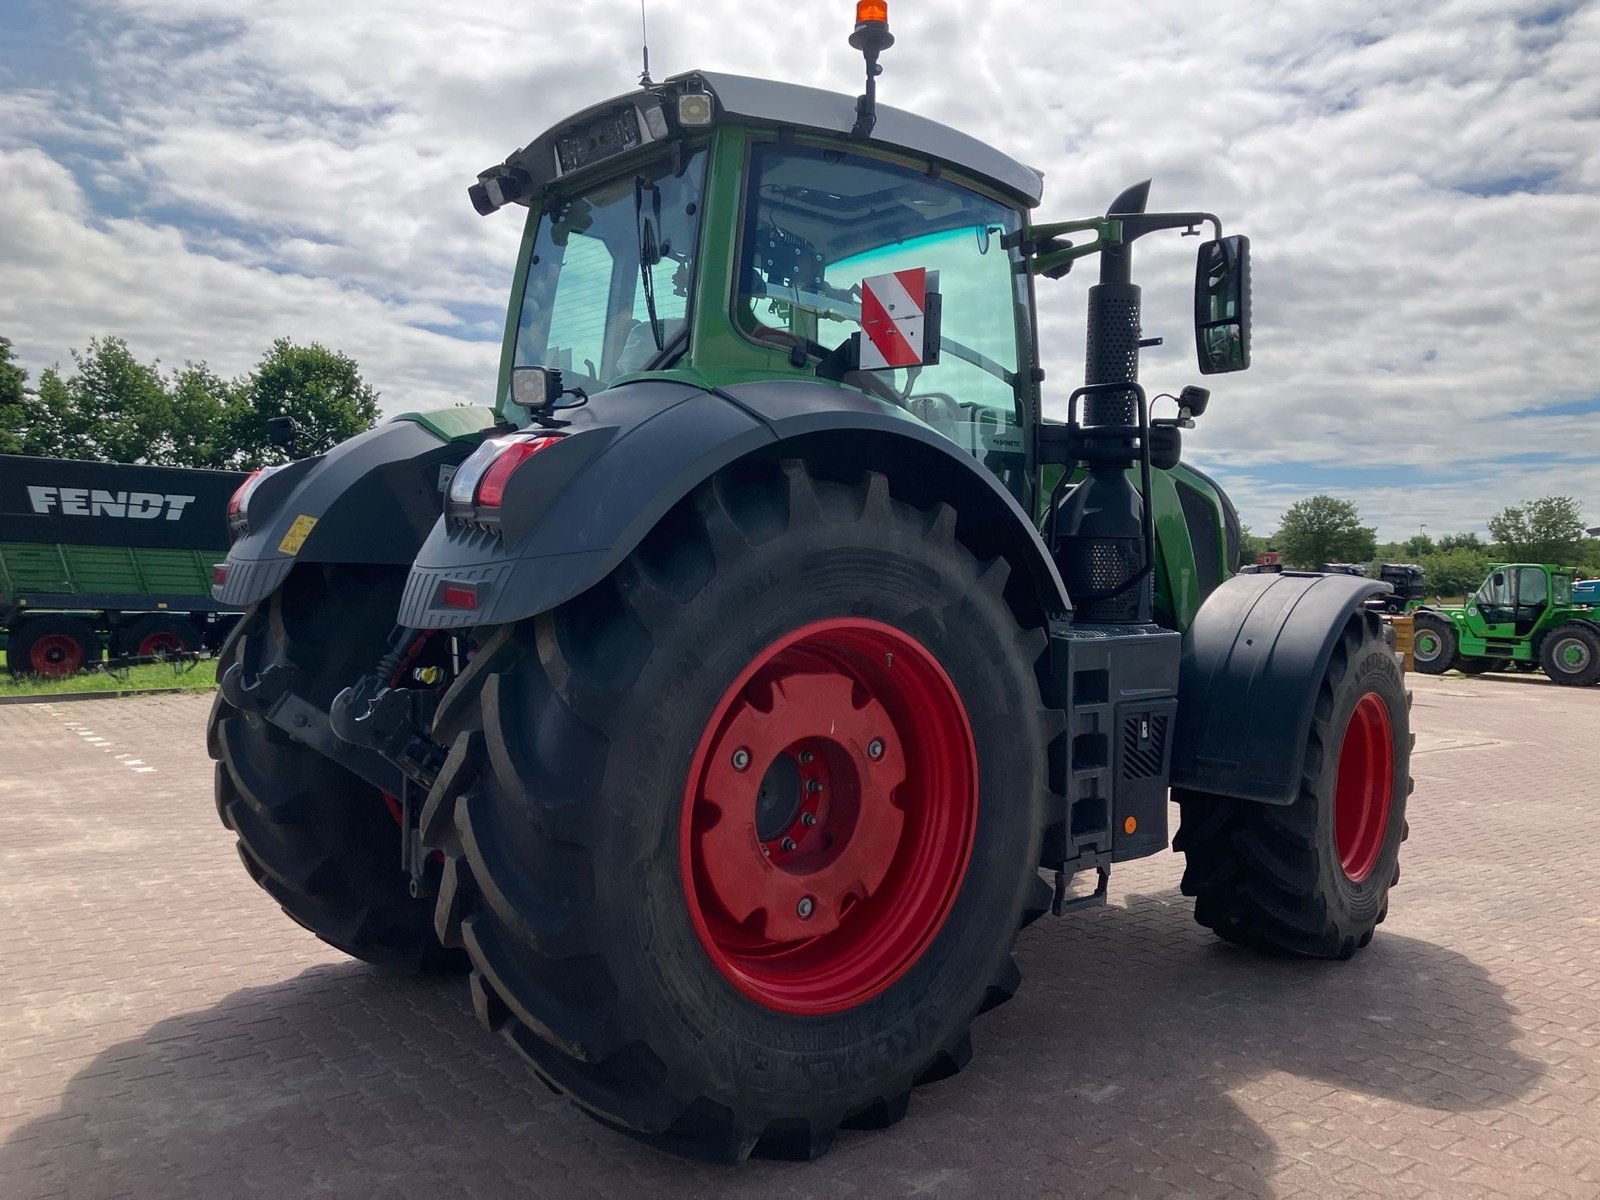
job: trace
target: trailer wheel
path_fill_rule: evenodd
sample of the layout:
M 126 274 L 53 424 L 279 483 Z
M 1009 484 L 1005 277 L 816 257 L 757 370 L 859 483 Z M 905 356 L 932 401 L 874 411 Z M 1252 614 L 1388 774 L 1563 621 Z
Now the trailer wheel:
M 1541 666 L 1548 677 L 1555 683 L 1571 686 L 1590 686 L 1600 680 L 1600 630 L 1583 623 L 1573 622 L 1558 627 L 1543 639 L 1540 649 Z
M 1368 943 L 1386 914 L 1389 888 L 1398 881 L 1400 845 L 1407 835 L 1405 812 L 1410 783 L 1409 700 L 1392 654 L 1385 648 L 1373 614 L 1355 613 L 1349 619 L 1322 682 L 1310 730 L 1300 793 L 1292 804 L 1276 805 L 1174 789 L 1181 811 L 1181 826 L 1173 847 L 1187 855 L 1181 891 L 1195 899 L 1195 919 L 1226 940 L 1266 950 L 1320 958 L 1347 958 Z
M 424 812 L 424 831 L 447 856 L 437 915 L 444 939 L 469 949 L 479 1018 L 510 1041 L 543 1079 L 602 1122 L 669 1152 L 727 1162 L 757 1156 L 808 1159 L 825 1151 L 838 1128 L 883 1128 L 904 1115 L 912 1085 L 953 1075 L 968 1061 L 970 1020 L 1011 996 L 1019 980 L 1010 947 L 1035 891 L 1047 779 L 1045 747 L 1062 725 L 1042 706 L 1033 666 L 1047 643 L 1042 629 L 1023 629 L 1005 600 L 1005 560 L 982 563 L 957 539 L 952 508 L 917 509 L 893 499 L 881 474 L 849 484 L 817 479 L 798 463 L 720 476 L 679 507 L 605 583 L 559 609 L 493 635 L 443 707 L 436 735 L 454 740 L 451 761 Z
M 97 664 L 101 657 L 102 643 L 92 624 L 83 618 L 60 615 L 28 617 L 10 636 L 7 648 L 7 667 L 13 675 L 33 675 L 48 678 L 65 677 Z
M 119 652 L 139 657 L 155 657 L 161 655 L 194 651 L 201 643 L 201 633 L 189 618 L 175 614 L 151 614 L 135 619 L 117 633 Z
M 215 760 L 215 798 L 221 822 L 237 834 L 239 855 L 251 877 L 299 924 L 342 952 L 382 967 L 409 973 L 465 971 L 465 955 L 441 946 L 433 931 L 431 900 L 411 897 L 409 875 L 400 868 L 401 834 L 383 793 L 252 713 L 237 710 L 218 693 L 210 718 L 207 745 Z M 288 664 L 300 670 L 304 697 L 326 710 L 334 694 L 379 660 L 392 627 L 403 575 L 389 567 L 298 567 L 279 590 L 240 619 L 218 656 L 219 677 L 237 663 L 253 678 L 271 664 Z
M 1426 674 L 1443 674 L 1458 665 L 1457 638 L 1454 628 L 1448 619 L 1429 614 L 1418 613 L 1414 618 L 1413 658 L 1417 671 Z

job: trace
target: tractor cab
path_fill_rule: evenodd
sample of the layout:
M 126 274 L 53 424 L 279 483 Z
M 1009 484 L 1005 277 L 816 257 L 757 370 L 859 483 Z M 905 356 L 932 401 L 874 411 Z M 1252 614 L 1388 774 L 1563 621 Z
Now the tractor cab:
M 1132 240 L 1156 229 L 1197 230 L 1217 220 L 1205 213 L 1145 214 L 1146 184 L 1122 193 L 1109 216 L 1039 227 L 1029 218 L 1043 191 L 1039 173 L 965 134 L 909 113 L 873 105 L 870 137 L 861 135 L 863 103 L 817 89 L 709 72 L 688 72 L 579 113 L 483 173 L 469 191 L 481 214 L 515 203 L 529 209 L 507 325 L 496 408 L 516 426 L 545 426 L 605 390 L 653 379 L 717 389 L 784 380 L 821 383 L 866 397 L 877 410 L 935 432 L 983 467 L 1051 536 L 1067 584 L 1092 596 L 1125 584 L 1109 574 L 1144 574 L 1109 616 L 1134 617 L 1153 603 L 1168 625 L 1181 629 L 1237 562 L 1238 518 L 1224 493 L 1204 475 L 1180 464 L 1181 433 L 1204 409 L 1205 389 L 1185 388 L 1176 416 L 1153 420 L 1136 382 L 1141 330 L 1130 266 Z M 1089 385 L 1064 428 L 1043 418 L 1034 280 L 1065 275 L 1078 258 L 1102 254 L 1101 284 L 1091 292 Z M 1210 374 L 1249 366 L 1248 242 L 1234 237 L 1201 245 L 1195 308 L 1200 370 Z M 1122 513 L 1114 528 L 1079 529 L 1085 507 Z M 1093 236 L 1081 246 L 1064 236 L 1078 230 Z M 1151 521 L 1138 513 L 1151 493 Z M 1173 533 L 1156 545 L 1157 523 Z
M 1572 604 L 1573 573 L 1537 563 L 1496 565 L 1468 603 L 1466 611 L 1468 627 L 1477 636 L 1493 639 L 1526 638 L 1553 606 L 1566 607 Z

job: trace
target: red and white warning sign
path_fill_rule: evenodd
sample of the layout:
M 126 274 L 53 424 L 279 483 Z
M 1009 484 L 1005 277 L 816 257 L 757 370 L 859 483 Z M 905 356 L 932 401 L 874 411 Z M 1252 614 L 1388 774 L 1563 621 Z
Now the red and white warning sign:
M 866 278 L 862 281 L 861 322 L 864 335 L 860 344 L 860 369 L 879 370 L 921 365 L 925 358 L 926 310 L 928 292 L 937 291 L 938 274 L 921 267 Z

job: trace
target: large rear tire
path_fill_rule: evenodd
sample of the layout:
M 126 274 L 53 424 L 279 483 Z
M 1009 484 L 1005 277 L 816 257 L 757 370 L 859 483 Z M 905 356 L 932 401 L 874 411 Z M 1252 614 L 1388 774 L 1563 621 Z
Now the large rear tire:
M 824 1152 L 839 1127 L 882 1128 L 904 1115 L 912 1085 L 954 1074 L 968 1061 L 970 1020 L 1011 995 L 1020 978 L 1009 953 L 1020 922 L 1038 908 L 1038 858 L 1048 785 L 1045 748 L 1060 724 L 1042 705 L 1033 667 L 1047 643 L 1042 629 L 1023 629 L 1005 600 L 1005 561 L 982 563 L 957 539 L 950 507 L 919 510 L 891 498 L 883 476 L 830 483 L 788 462 L 721 475 L 677 508 L 610 579 L 568 605 L 492 635 L 441 710 L 435 735 L 453 742 L 450 760 L 424 811 L 424 835 L 448 856 L 438 906 L 442 935 L 471 953 L 475 1008 L 554 1087 L 604 1123 L 669 1152 L 728 1162 L 755 1155 L 806 1159 Z
M 1282 806 L 1174 789 L 1181 811 L 1181 825 L 1173 847 L 1187 855 L 1181 891 L 1195 899 L 1195 919 L 1226 940 L 1265 950 L 1321 958 L 1347 958 L 1370 942 L 1376 925 L 1386 917 L 1389 888 L 1398 881 L 1400 845 L 1407 835 L 1405 809 L 1410 787 L 1409 701 L 1393 655 L 1384 643 L 1375 614 L 1359 612 L 1350 615 L 1321 684 L 1308 740 L 1301 788 L 1295 802 Z
M 442 946 L 433 931 L 432 900 L 411 898 L 409 874 L 401 869 L 401 833 L 382 792 L 285 734 L 256 713 L 238 711 L 218 693 L 210 718 L 207 747 L 215 760 L 215 799 L 222 823 L 237 834 L 239 855 L 250 875 L 295 921 L 341 952 L 385 968 L 410 973 L 464 971 L 465 954 Z M 385 650 L 404 576 L 392 568 L 302 566 L 267 600 L 242 617 L 218 656 L 219 677 L 236 664 L 252 679 L 273 662 L 297 667 L 306 698 L 325 710 L 336 693 L 374 665 Z
M 1412 656 L 1417 672 L 1436 675 L 1445 673 L 1458 665 L 1457 638 L 1454 628 L 1448 618 L 1418 612 L 1414 618 Z

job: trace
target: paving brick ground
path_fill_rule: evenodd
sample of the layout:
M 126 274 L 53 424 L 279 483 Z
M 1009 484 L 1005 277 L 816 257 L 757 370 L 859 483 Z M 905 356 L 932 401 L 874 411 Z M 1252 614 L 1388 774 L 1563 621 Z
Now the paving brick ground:
M 1600 688 L 1577 693 L 1531 678 L 1417 679 L 1418 783 L 1401 887 L 1374 946 L 1348 965 L 1271 961 L 1221 945 L 1192 923 L 1172 855 L 1117 868 L 1108 908 L 1034 926 L 1018 946 L 1027 984 L 1014 1002 L 980 1021 L 970 1070 L 919 1093 L 907 1122 L 884 1134 L 847 1134 L 822 1162 L 716 1169 L 670 1160 L 599 1128 L 543 1089 L 470 1016 L 462 983 L 399 980 L 345 959 L 287 921 L 248 880 L 214 814 L 202 736 L 207 700 L 192 696 L 0 707 L 0 1197 L 47 1198 L 298 1196 L 900 1196 L 1600 1196 Z

